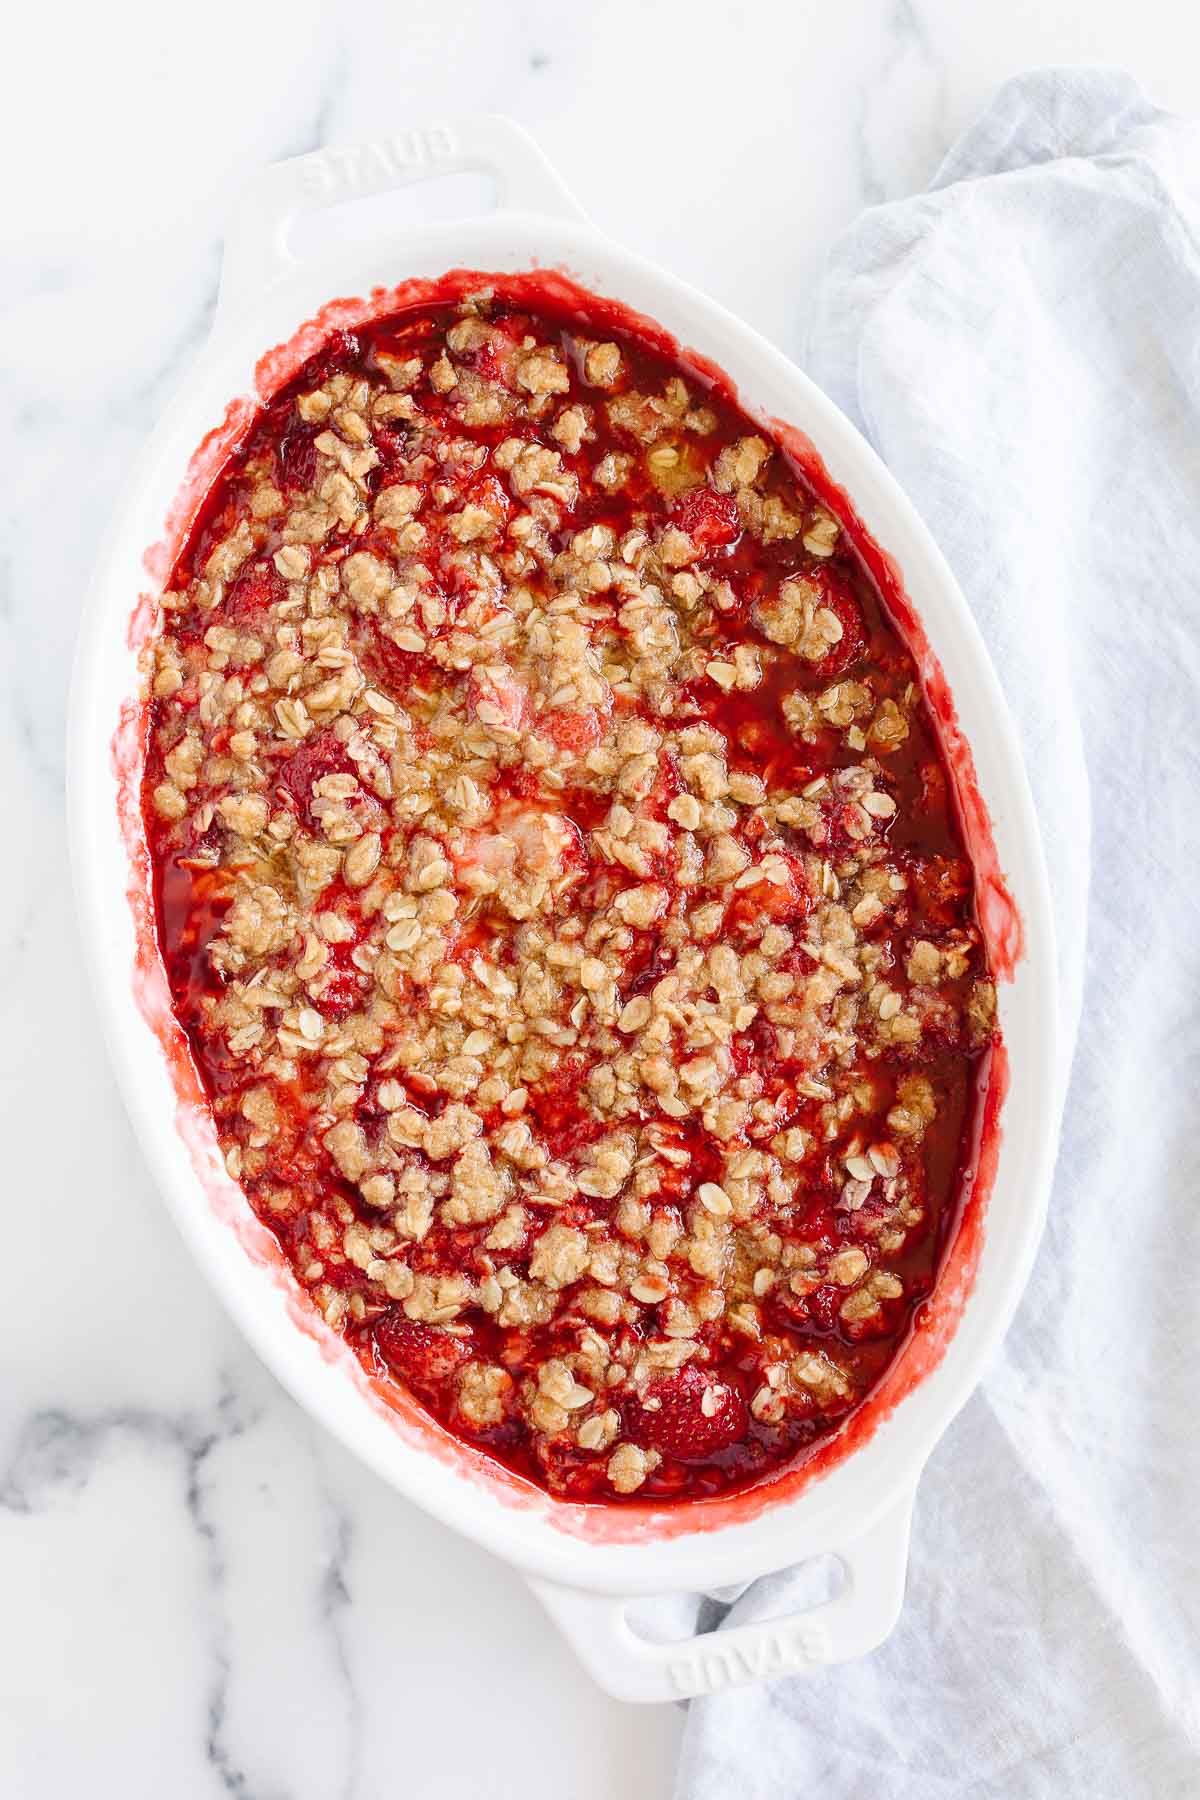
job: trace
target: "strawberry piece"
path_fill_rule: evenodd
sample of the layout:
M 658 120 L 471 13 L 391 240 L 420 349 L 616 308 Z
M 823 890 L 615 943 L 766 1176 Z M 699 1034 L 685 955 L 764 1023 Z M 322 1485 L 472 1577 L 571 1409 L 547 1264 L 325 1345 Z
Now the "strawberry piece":
M 437 1327 L 409 1320 L 400 1308 L 392 1307 L 380 1318 L 373 1329 L 377 1348 L 390 1370 L 419 1392 L 438 1391 L 472 1355 L 468 1340 L 452 1336 Z
M 675 505 L 672 516 L 675 523 L 704 552 L 728 546 L 740 535 L 741 527 L 736 500 L 733 495 L 724 495 L 703 484 L 686 492 Z
M 907 870 L 916 911 L 921 919 L 939 927 L 952 925 L 960 915 L 971 885 L 970 867 L 964 858 L 935 855 L 922 856 L 915 854 L 908 859 Z
M 626 1426 L 634 1440 L 681 1460 L 702 1460 L 728 1448 L 744 1436 L 748 1426 L 747 1409 L 740 1395 L 717 1377 L 690 1364 L 652 1381 L 644 1398 L 626 1404 Z
M 317 453 L 315 447 L 316 427 L 300 425 L 290 430 L 280 439 L 276 458 L 280 483 L 287 492 L 307 491 L 314 486 L 317 467 Z
M 821 1332 L 831 1332 L 836 1329 L 838 1308 L 845 1297 L 843 1290 L 831 1284 L 821 1284 L 806 1296 L 806 1312 L 811 1325 Z
M 581 1096 L 588 1068 L 583 1058 L 568 1058 L 529 1090 L 529 1108 L 536 1122 L 538 1132 L 553 1155 L 557 1156 L 567 1149 L 577 1149 L 603 1134 L 604 1126 L 592 1117 Z
M 511 358 L 507 356 L 503 362 L 494 345 L 489 343 L 482 346 L 474 358 L 474 365 L 479 374 L 487 380 L 512 386 L 506 364 Z
M 867 647 L 866 631 L 860 607 L 843 580 L 830 569 L 805 572 L 805 578 L 821 589 L 821 605 L 833 613 L 842 625 L 842 637 L 832 645 L 815 666 L 824 680 L 838 675 L 861 659 Z
M 340 329 L 332 332 L 321 347 L 303 366 L 294 379 L 294 386 L 304 389 L 322 386 L 333 373 L 361 361 L 362 350 L 360 340 L 355 333 Z
M 328 1019 L 339 1023 L 360 1005 L 364 996 L 364 980 L 355 970 L 348 968 L 337 969 L 323 985 L 317 1002 L 323 1015 Z
M 375 424 L 372 440 L 380 458 L 380 486 L 384 487 L 405 481 L 407 477 L 408 464 L 411 453 L 411 433 L 402 425 Z
M 544 713 L 538 721 L 538 730 L 550 738 L 559 749 L 578 756 L 584 755 L 599 744 L 604 733 L 606 722 L 605 716 L 595 709 L 584 711 L 571 711 L 563 710 Z
M 801 921 L 807 914 L 811 905 L 811 896 L 802 863 L 798 857 L 779 856 L 787 866 L 787 882 L 760 881 L 748 888 L 737 891 L 726 917 L 726 928 L 737 926 L 745 929 L 770 920 L 785 921 Z
M 286 599 L 286 583 L 270 561 L 258 560 L 245 563 L 225 597 L 225 607 L 234 622 L 245 629 L 252 630 L 261 623 L 268 609 Z
M 203 828 L 199 826 L 197 815 L 191 812 L 184 820 L 181 829 L 181 854 L 198 862 L 219 861 L 223 833 L 219 816 L 214 818 Z
M 278 770 L 277 779 L 280 786 L 290 795 L 298 810 L 310 823 L 314 822 L 311 812 L 312 790 L 317 780 L 324 775 L 337 772 L 355 772 L 344 745 L 331 730 L 324 730 L 306 739 Z
M 371 619 L 364 622 L 367 633 L 362 646 L 363 667 L 375 684 L 402 702 L 413 686 L 423 680 L 434 679 L 440 674 L 427 653 L 402 650 L 380 626 L 379 621 Z

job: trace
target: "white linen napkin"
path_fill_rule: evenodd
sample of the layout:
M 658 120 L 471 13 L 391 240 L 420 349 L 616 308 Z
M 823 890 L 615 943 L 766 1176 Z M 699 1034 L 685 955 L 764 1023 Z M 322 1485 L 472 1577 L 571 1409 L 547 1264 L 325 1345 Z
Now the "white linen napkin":
M 1200 853 L 1200 124 L 1157 111 L 1121 73 L 1064 68 L 1011 81 L 948 157 L 927 194 L 867 211 L 836 246 L 816 302 L 806 366 L 875 444 L 932 527 L 980 623 L 1021 734 L 1052 870 L 1070 1084 L 1049 1225 L 1030 1287 L 1000 1356 L 930 1461 L 918 1493 L 905 1613 L 890 1642 L 861 1663 L 692 1703 L 678 1777 L 677 1800 L 881 1800 L 970 1795 L 973 1800 L 1163 1800 L 1200 1794 L 1200 1436 Z M 727 1613 L 730 1625 L 784 1611 L 798 1572 L 755 1584 Z

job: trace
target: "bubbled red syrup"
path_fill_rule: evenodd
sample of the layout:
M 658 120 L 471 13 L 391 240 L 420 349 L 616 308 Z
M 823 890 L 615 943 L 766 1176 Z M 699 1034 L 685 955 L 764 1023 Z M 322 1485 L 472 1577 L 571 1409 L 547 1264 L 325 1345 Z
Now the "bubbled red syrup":
M 944 1231 L 935 1289 L 917 1308 L 906 1339 L 855 1412 L 804 1456 L 756 1485 L 674 1506 L 635 1501 L 597 1506 L 558 1501 L 444 1429 L 396 1383 L 379 1378 L 359 1362 L 345 1340 L 328 1329 L 299 1289 L 284 1251 L 225 1172 L 203 1083 L 168 987 L 160 945 L 158 902 L 170 905 L 170 894 L 156 896 L 141 799 L 148 719 L 144 704 L 126 702 L 112 744 L 118 814 L 131 865 L 128 892 L 137 937 L 134 988 L 141 1011 L 163 1050 L 177 1099 L 177 1127 L 214 1209 L 282 1289 L 291 1317 L 407 1440 L 509 1503 L 535 1511 L 567 1533 L 595 1541 L 624 1543 L 741 1523 L 792 1497 L 866 1441 L 896 1406 L 942 1359 L 972 1286 L 984 1235 L 984 1216 L 998 1161 L 1001 1111 L 1008 1083 L 1007 1056 L 999 1039 L 977 1066 L 978 1093 L 973 1111 L 964 1092 L 957 1116 L 969 1125 L 965 1140 L 943 1150 L 957 1159 L 958 1210 Z M 196 451 L 159 543 L 146 553 L 145 564 L 155 591 L 163 587 L 203 525 L 206 501 L 271 402 L 337 331 L 361 328 L 402 311 L 451 304 L 486 285 L 505 304 L 551 315 L 590 335 L 620 334 L 653 356 L 667 359 L 717 403 L 741 411 L 734 383 L 711 361 L 682 347 L 657 323 L 551 269 L 504 276 L 457 269 L 434 281 L 409 281 L 363 298 L 332 301 L 256 365 L 256 395 L 236 399 Z M 812 492 L 838 517 L 876 593 L 880 610 L 915 660 L 936 727 L 938 752 L 950 774 L 950 803 L 974 868 L 978 917 L 994 975 L 1009 980 L 1023 945 L 1020 920 L 999 868 L 990 823 L 945 679 L 894 563 L 876 543 L 806 437 L 783 421 L 759 421 Z M 758 716 L 749 704 L 741 738 L 749 768 L 787 758 L 790 748 L 783 738 L 762 737 L 760 695 Z M 694 1396 L 665 1392 L 639 1435 L 686 1430 Z M 713 1445 L 724 1431 L 732 1443 L 743 1426 L 738 1395 L 719 1384 L 711 1402 Z M 678 521 L 700 542 L 731 543 L 732 524 L 713 495 L 706 515 Z M 414 1329 L 394 1352 L 419 1394 L 423 1359 L 438 1352 Z M 137 650 L 152 637 L 158 617 L 153 595 L 142 595 L 129 622 L 128 641 Z M 280 446 L 295 463 L 303 484 L 305 444 Z M 564 1093 L 562 1128 L 575 1108 Z M 249 609 L 257 603 L 252 584 L 244 597 Z M 840 615 L 839 595 L 827 600 Z

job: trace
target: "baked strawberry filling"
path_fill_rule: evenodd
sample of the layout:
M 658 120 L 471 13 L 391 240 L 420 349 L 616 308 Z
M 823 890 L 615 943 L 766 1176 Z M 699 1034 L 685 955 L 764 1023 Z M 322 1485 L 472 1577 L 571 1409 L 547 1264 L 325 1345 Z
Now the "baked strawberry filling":
M 524 308 L 499 276 L 475 293 L 339 333 L 265 409 L 208 498 L 169 581 L 147 670 L 149 747 L 144 792 L 162 956 L 229 1167 L 325 1319 L 381 1381 L 406 1387 L 444 1426 L 557 1495 L 576 1500 L 684 1499 L 742 1488 L 800 1457 L 859 1406 L 904 1344 L 961 1214 L 995 1003 L 950 782 L 912 659 L 837 517 L 726 392 L 629 329 L 598 331 L 572 313 Z

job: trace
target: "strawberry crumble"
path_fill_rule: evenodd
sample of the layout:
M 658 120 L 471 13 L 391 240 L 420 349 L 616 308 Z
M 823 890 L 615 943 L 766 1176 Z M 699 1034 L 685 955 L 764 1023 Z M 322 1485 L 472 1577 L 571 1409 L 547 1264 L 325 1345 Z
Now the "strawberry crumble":
M 337 334 L 263 410 L 206 500 L 168 582 L 149 665 L 145 806 L 162 956 L 229 1168 L 319 1310 L 376 1376 L 407 1387 L 447 1429 L 567 1500 L 671 1500 L 724 1494 L 777 1472 L 847 1420 L 903 1346 L 933 1285 L 970 1177 L 996 1004 L 950 778 L 912 658 L 838 518 L 721 385 L 628 326 L 616 330 L 480 275 L 473 288 Z

